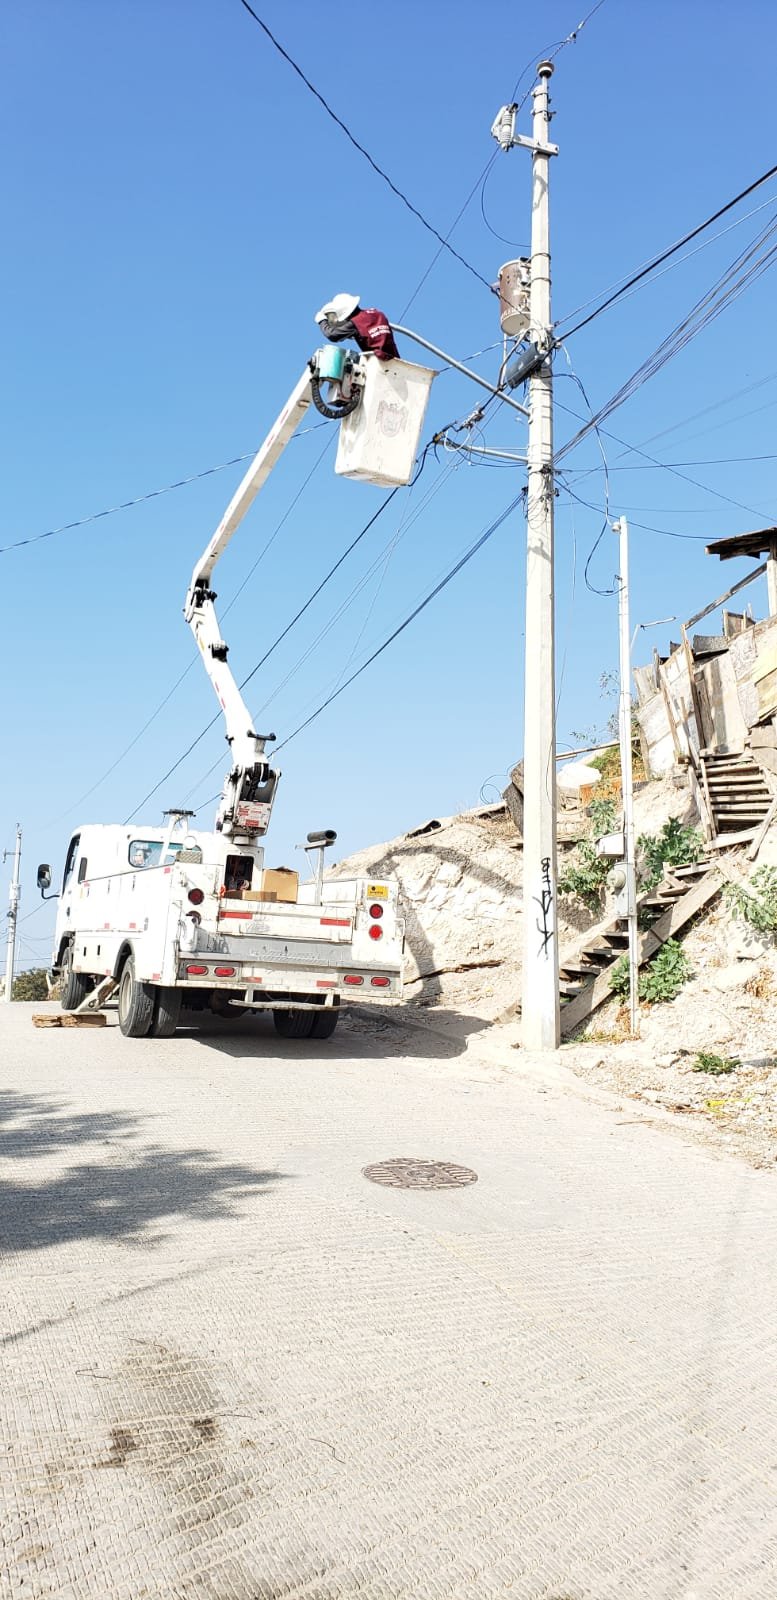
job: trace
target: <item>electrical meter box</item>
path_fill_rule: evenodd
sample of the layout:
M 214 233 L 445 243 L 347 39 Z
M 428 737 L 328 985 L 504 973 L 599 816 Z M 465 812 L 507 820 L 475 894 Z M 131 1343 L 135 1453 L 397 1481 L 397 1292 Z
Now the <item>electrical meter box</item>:
M 381 361 L 372 354 L 363 357 L 364 382 L 361 402 L 355 411 L 341 421 L 335 471 L 340 475 L 387 487 L 407 485 L 412 477 L 430 392 L 436 371 L 399 359 Z

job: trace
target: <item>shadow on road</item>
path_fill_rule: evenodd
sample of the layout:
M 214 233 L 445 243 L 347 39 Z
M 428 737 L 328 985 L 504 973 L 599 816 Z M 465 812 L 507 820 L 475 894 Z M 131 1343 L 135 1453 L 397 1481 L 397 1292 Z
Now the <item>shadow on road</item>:
M 211 1220 L 232 1214 L 240 1201 L 265 1190 L 285 1174 L 221 1161 L 207 1149 L 177 1150 L 139 1141 L 138 1134 L 143 1118 L 129 1113 L 73 1113 L 43 1097 L 0 1091 L 0 1157 L 5 1175 L 14 1160 L 24 1169 L 0 1181 L 0 1254 L 35 1250 L 75 1240 L 102 1239 L 152 1247 L 164 1238 L 157 1225 L 164 1219 L 186 1215 Z M 94 1146 L 92 1158 L 50 1173 L 52 1161 L 86 1145 Z M 44 1160 L 48 1170 L 42 1175 L 37 1165 Z
M 327 1041 L 282 1039 L 276 1033 L 268 1012 L 232 1018 L 219 1018 L 204 1013 L 192 1016 L 190 1026 L 186 1017 L 176 1033 L 176 1039 L 193 1039 L 236 1058 L 261 1058 L 325 1063 L 351 1061 L 363 1054 L 365 1061 L 412 1056 L 424 1060 L 453 1058 L 465 1052 L 469 1035 L 489 1028 L 491 1024 L 485 1019 L 435 1007 L 432 1013 L 424 1011 L 419 1018 L 407 1008 L 387 1014 L 345 1009 L 334 1036 Z

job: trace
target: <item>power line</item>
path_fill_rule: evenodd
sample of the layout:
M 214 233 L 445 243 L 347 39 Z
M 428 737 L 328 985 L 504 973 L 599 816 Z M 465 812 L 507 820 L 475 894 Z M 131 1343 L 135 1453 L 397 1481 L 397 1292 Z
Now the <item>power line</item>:
M 285 747 L 325 711 L 385 651 L 479 551 L 517 507 L 522 500 L 522 490 L 504 509 L 469 549 L 442 579 L 368 658 L 335 690 L 328 696 L 316 710 L 293 730 L 277 747 L 278 752 Z
M 775 164 L 712 214 L 669 247 L 661 252 L 625 281 L 623 285 L 602 302 L 596 309 L 564 333 L 564 339 L 570 338 L 624 296 L 630 289 L 709 227 L 749 195 L 754 192 L 777 173 L 777 164 Z M 561 325 L 567 319 L 561 319 Z
M 346 598 L 337 608 L 317 635 L 255 713 L 257 719 L 295 676 L 313 652 L 339 621 L 384 562 L 384 568 L 381 583 L 396 545 L 406 534 L 427 508 L 431 500 L 459 465 L 458 461 L 448 464 L 434 481 L 419 505 L 409 504 L 403 513 L 394 533 L 367 570 L 357 581 Z M 187 802 L 212 774 L 223 758 L 219 756 L 193 784 L 184 798 Z M 366 625 L 365 620 L 350 655 L 332 687 L 338 686 L 355 654 Z M 369 606 L 371 611 L 377 598 L 377 590 Z
M 757 509 L 726 494 L 680 470 L 677 465 L 660 461 L 639 447 L 630 444 L 620 436 L 616 435 L 610 430 L 599 425 L 599 431 L 606 437 L 624 446 L 625 450 L 640 456 L 654 467 L 663 469 L 684 481 L 720 500 L 756 517 L 761 517 L 762 513 Z M 561 409 L 580 420 L 585 420 L 577 413 L 557 400 L 555 404 Z M 617 470 L 630 470 L 624 467 Z
M 302 606 L 239 685 L 243 689 L 300 619 L 347 558 L 387 508 L 398 491 L 395 487 L 386 497 L 381 505 L 346 548 Z M 221 713 L 217 712 L 181 755 L 125 819 L 125 823 L 131 822 L 148 800 L 152 798 L 167 780 L 173 774 L 219 719 Z
M 288 64 L 333 121 L 391 191 L 452 256 L 460 262 L 472 276 L 492 293 L 492 285 L 464 256 L 459 253 L 395 183 L 354 135 L 348 126 L 335 111 L 247 0 L 239 0 L 244 8 L 261 29 L 277 51 Z
M 589 421 L 557 452 L 557 461 L 576 446 L 596 424 L 622 405 L 646 382 L 666 365 L 695 337 L 714 320 L 753 282 L 767 270 L 777 257 L 777 243 L 765 246 L 777 230 L 776 212 L 755 240 L 742 252 L 682 319 Z
M 0 555 L 10 551 L 40 542 L 67 531 L 71 531 L 131 508 L 220 472 L 254 457 L 256 452 L 252 450 L 179 480 L 175 481 L 116 505 L 71 521 L 59 526 L 0 547 Z M 309 429 L 301 430 L 295 437 L 299 438 L 328 425 L 320 422 Z

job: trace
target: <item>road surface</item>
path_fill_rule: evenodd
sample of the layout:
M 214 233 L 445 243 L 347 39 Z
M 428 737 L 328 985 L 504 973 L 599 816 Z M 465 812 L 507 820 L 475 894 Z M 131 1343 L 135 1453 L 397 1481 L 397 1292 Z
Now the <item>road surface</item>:
M 29 1005 L 0 1006 L 2 1322 L 0 1596 L 35 1600 L 497 1600 L 769 1600 L 777 1593 L 775 1287 L 776 1179 L 687 1142 L 626 1103 L 594 1099 L 526 1069 L 518 1053 L 474 1030 L 466 1041 L 354 1020 L 325 1043 L 281 1042 L 255 1018 L 161 1041 L 124 1041 L 114 1023 L 103 1031 L 34 1030 Z M 375 1186 L 361 1169 L 396 1156 L 462 1163 L 478 1181 L 458 1189 L 408 1190 Z

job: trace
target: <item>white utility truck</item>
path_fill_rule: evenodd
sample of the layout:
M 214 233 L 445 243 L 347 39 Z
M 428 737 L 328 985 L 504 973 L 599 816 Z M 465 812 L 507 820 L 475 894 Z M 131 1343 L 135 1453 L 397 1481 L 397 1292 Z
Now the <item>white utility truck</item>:
M 280 774 L 270 764 L 266 747 L 275 735 L 258 735 L 229 666 L 215 611 L 211 580 L 216 563 L 312 402 L 323 415 L 341 423 L 336 471 L 386 486 L 410 482 L 433 373 L 409 363 L 327 347 L 316 352 L 249 468 L 192 575 L 184 610 L 224 714 L 231 760 L 212 833 L 190 827 L 191 812 L 172 810 L 163 826 L 87 825 L 75 830 L 67 851 L 55 932 L 52 973 L 59 978 L 65 1011 L 98 1009 L 117 991 L 120 1030 L 128 1037 L 169 1037 L 176 1030 L 183 1008 L 231 1015 L 240 1010 L 270 1010 L 280 1036 L 326 1038 L 334 1032 L 342 999 L 384 1003 L 401 998 L 403 930 L 396 882 L 363 878 L 324 880 L 324 852 L 337 838 L 332 830 L 309 834 L 306 848 L 318 854 L 313 880 L 300 886 L 296 872 L 265 869 L 261 839 L 267 830 Z M 51 886 L 51 869 L 44 863 L 37 874 L 42 894 Z

